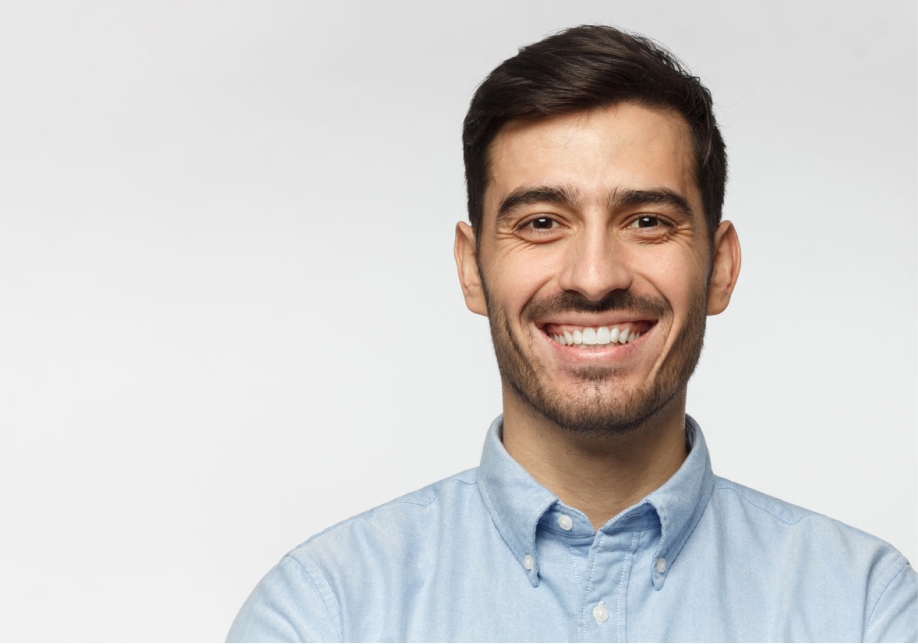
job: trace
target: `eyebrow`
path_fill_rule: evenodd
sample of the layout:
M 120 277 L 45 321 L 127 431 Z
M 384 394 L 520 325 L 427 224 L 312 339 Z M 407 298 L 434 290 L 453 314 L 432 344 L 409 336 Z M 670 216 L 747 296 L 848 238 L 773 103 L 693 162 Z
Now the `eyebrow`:
M 580 204 L 580 200 L 574 191 L 564 186 L 535 186 L 533 187 L 523 187 L 513 191 L 501 202 L 496 215 L 496 223 L 500 223 L 507 215 L 520 206 L 543 203 L 576 207 Z
M 515 209 L 521 206 L 541 203 L 577 207 L 582 203 L 575 189 L 564 186 L 534 186 L 532 187 L 522 187 L 510 193 L 501 203 L 497 211 L 496 220 L 498 224 Z M 679 193 L 667 188 L 614 190 L 608 197 L 607 206 L 610 210 L 636 207 L 644 205 L 667 205 L 694 221 L 695 215 L 687 199 Z
M 645 190 L 616 190 L 611 193 L 607 204 L 610 210 L 648 205 L 665 205 L 671 207 L 690 219 L 694 220 L 694 213 L 686 198 L 675 191 L 665 188 L 657 188 Z

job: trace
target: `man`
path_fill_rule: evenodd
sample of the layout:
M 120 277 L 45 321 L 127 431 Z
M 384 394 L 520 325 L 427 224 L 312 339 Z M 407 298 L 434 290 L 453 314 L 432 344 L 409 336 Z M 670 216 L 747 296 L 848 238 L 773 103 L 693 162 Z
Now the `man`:
M 701 351 L 706 318 L 727 308 L 740 269 L 740 247 L 734 226 L 721 218 L 727 159 L 708 91 L 667 53 L 649 41 L 605 27 L 579 27 L 529 46 L 494 70 L 473 97 L 463 132 L 470 223 L 457 225 L 455 255 L 465 300 L 471 311 L 488 316 L 502 381 L 503 413 L 488 431 L 481 465 L 330 528 L 292 551 L 261 582 L 236 618 L 229 639 L 364 640 L 914 640 L 918 635 L 918 578 L 905 559 L 887 544 L 854 529 L 712 475 L 702 430 L 686 413 L 686 386 Z

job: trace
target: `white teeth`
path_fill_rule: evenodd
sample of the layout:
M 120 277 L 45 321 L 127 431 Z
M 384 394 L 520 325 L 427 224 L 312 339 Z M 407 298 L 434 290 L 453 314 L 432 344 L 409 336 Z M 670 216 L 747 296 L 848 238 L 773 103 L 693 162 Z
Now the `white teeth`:
M 639 332 L 631 331 L 626 327 L 608 327 L 604 326 L 599 328 L 586 327 L 552 335 L 553 339 L 560 344 L 569 346 L 578 345 L 590 346 L 614 343 L 625 344 L 633 341 L 641 336 Z
M 597 344 L 608 344 L 610 341 L 610 332 L 608 328 L 604 326 L 598 328 L 596 334 L 596 338 Z

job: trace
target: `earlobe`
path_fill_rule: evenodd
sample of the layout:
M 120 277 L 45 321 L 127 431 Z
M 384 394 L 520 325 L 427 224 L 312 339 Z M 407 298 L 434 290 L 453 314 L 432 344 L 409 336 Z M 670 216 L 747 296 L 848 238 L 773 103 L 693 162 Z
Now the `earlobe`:
M 456 228 L 456 235 L 454 247 L 454 253 L 460 282 L 467 306 L 472 312 L 487 316 L 486 300 L 478 267 L 475 234 L 470 225 L 464 222 L 458 222 Z
M 724 311 L 729 303 L 738 278 L 741 264 L 741 249 L 735 228 L 731 222 L 725 220 L 719 226 L 715 234 L 712 271 L 709 286 L 707 308 L 707 315 L 715 315 Z

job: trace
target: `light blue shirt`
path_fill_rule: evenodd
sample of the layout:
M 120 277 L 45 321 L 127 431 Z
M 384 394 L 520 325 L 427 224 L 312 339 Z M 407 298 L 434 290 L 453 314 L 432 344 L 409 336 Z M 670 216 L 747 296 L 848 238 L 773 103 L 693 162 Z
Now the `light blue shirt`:
M 918 639 L 918 576 L 902 555 L 886 543 L 853 528 L 715 476 L 701 431 L 690 417 L 686 422 L 687 439 L 692 447 L 683 465 L 663 486 L 595 531 L 583 513 L 562 503 L 510 457 L 501 444 L 499 417 L 488 432 L 480 466 L 439 482 L 336 525 L 295 548 L 256 587 L 233 624 L 228 640 L 341 641 L 749 641 L 877 641 Z

